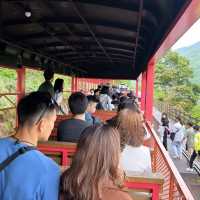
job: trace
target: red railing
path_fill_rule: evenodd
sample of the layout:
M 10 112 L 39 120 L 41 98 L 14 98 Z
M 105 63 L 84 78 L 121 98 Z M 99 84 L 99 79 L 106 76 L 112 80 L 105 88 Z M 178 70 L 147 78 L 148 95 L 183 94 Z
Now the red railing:
M 38 145 L 38 149 L 45 154 L 58 153 L 61 155 L 61 163 L 59 163 L 63 166 L 69 166 L 70 164 L 69 156 L 74 154 L 76 151 L 76 144 L 72 143 L 68 143 L 67 145 L 67 143 L 64 145 L 59 146 L 59 144 L 54 143 L 53 145 L 48 143 L 41 143 Z
M 0 93 L 0 120 L 1 126 L 0 133 L 0 137 L 5 136 L 12 134 L 15 130 L 14 127 L 16 127 L 16 96 L 20 94 L 16 93 L 8 93 L 4 92 L 6 93 Z
M 5 111 L 9 110 L 16 109 L 16 98 L 14 102 L 13 99 L 10 99 L 9 96 L 16 96 L 20 94 L 16 93 L 0 93 L 0 100 L 4 98 L 7 102 L 9 105 L 10 103 L 9 107 L 6 107 L 0 108 L 0 111 Z
M 168 153 L 165 149 L 156 133 L 153 129 L 150 123 L 146 123 L 147 128 L 153 139 L 153 157 L 152 164 L 154 173 L 155 172 L 159 172 L 163 175 L 164 179 L 163 191 L 161 195 L 160 194 L 160 199 L 165 200 L 194 200 L 194 199 L 190 191 L 175 166 Z

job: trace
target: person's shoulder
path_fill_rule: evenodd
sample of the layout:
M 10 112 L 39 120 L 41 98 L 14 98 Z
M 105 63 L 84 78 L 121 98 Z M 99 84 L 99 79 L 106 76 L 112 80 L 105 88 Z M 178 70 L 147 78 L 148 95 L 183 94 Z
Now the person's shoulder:
M 136 152 L 137 151 L 147 153 L 151 152 L 149 151 L 151 150 L 147 147 L 143 145 L 137 147 L 133 147 L 129 145 L 126 145 L 125 147 L 125 151 L 132 152 Z
M 132 200 L 131 196 L 126 192 L 121 190 L 117 190 L 115 194 L 118 198 L 119 197 L 120 200 Z
M 118 187 L 114 187 L 112 188 L 104 188 L 103 193 L 103 199 L 110 200 L 120 199 L 121 200 L 132 200 L 131 196 L 126 192 L 122 190 L 117 188 Z
M 89 126 L 90 125 L 87 121 L 78 119 L 73 119 L 73 123 L 78 125 L 85 126 Z
M 10 144 L 11 143 L 11 139 L 8 137 L 3 137 L 5 138 L 0 138 L 0 143 L 1 145 L 6 144 Z
M 178 122 L 174 125 L 178 128 L 182 128 L 184 126 L 180 125 L 182 124 Z
M 89 126 L 90 124 L 83 120 L 75 119 L 72 118 L 70 119 L 63 120 L 62 123 L 61 121 L 58 127 L 59 129 L 59 127 L 63 127 L 64 125 L 64 127 L 73 125 L 74 126 Z
M 150 148 L 146 146 L 142 145 L 141 144 L 140 149 L 141 151 L 147 154 L 150 154 Z
M 10 137 L 3 137 L 5 138 L 0 138 L 0 145 L 1 149 L 5 149 L 4 150 L 12 148 L 10 149 L 12 149 L 13 144 L 14 140 Z
M 110 126 L 114 126 L 115 127 L 117 123 L 117 115 L 107 120 L 106 123 L 110 125 Z
M 45 82 L 41 83 L 38 89 L 39 90 L 43 89 L 44 85 L 45 87 Z
M 46 172 L 51 173 L 49 172 L 55 173 L 56 171 L 59 172 L 60 170 L 60 169 L 57 163 L 45 155 L 39 151 L 38 150 L 34 152 L 40 164 L 41 171 L 42 169 L 46 174 Z
M 90 118 L 88 119 L 92 118 L 92 117 L 91 113 L 87 112 L 85 112 L 85 119 L 87 119 Z
M 64 120 L 63 120 L 58 124 L 58 128 L 65 126 L 74 122 L 73 121 L 72 119 L 66 119 Z

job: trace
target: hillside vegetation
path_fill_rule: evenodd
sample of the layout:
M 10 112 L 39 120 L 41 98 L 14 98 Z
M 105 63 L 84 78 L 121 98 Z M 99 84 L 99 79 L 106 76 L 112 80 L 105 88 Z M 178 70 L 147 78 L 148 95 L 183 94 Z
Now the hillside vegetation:
M 200 122 L 200 103 L 199 105 L 200 99 L 200 84 L 195 83 L 191 81 L 194 75 L 193 69 L 190 65 L 190 63 L 186 57 L 182 56 L 176 52 L 169 51 L 164 57 L 160 59 L 156 66 L 155 90 L 155 98 L 159 100 L 174 106 L 180 110 L 184 111 L 190 114 L 194 118 Z
M 181 55 L 185 57 L 190 61 L 190 65 L 192 68 L 193 72 L 193 76 L 192 81 L 193 83 L 197 83 L 200 84 L 200 42 L 196 43 L 190 46 L 178 49 L 175 51 L 177 52 Z

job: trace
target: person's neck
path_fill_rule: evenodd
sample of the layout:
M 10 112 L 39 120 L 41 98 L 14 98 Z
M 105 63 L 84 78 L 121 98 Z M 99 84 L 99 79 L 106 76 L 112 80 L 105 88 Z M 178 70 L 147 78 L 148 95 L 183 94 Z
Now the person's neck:
M 85 113 L 81 114 L 75 115 L 72 117 L 75 119 L 84 120 L 85 122 Z
M 51 80 L 45 80 L 45 82 L 51 83 Z
M 26 145 L 37 146 L 38 140 L 37 134 L 33 133 L 36 132 L 30 129 L 31 128 L 27 128 L 23 127 L 25 128 L 19 128 L 14 136 L 17 139 L 23 143 L 28 144 Z
M 86 112 L 91 114 L 91 112 L 88 108 L 86 111 Z

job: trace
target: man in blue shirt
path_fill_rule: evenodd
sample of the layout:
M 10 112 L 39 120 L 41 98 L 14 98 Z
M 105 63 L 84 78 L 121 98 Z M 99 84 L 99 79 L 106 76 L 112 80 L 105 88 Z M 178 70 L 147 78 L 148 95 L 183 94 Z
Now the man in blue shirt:
M 87 121 L 90 125 L 99 124 L 102 122 L 99 119 L 92 115 L 92 114 L 96 112 L 96 108 L 98 103 L 99 103 L 99 101 L 96 97 L 92 95 L 88 95 L 87 97 L 88 101 L 88 105 L 86 110 L 85 117 L 86 123 Z
M 55 106 L 48 93 L 38 92 L 34 92 L 20 100 L 17 108 L 18 122 L 19 126 L 17 132 L 13 136 L 1 139 L 0 140 L 0 200 L 5 200 L 58 200 L 58 193 L 60 174 L 60 170 L 58 165 L 54 161 L 47 157 L 36 149 L 38 141 L 46 141 L 48 138 L 53 128 L 56 117 L 56 111 Z M 30 148 L 26 151 L 23 151 L 10 162 L 3 166 L 4 161 L 20 150 L 22 146 L 24 150 Z

